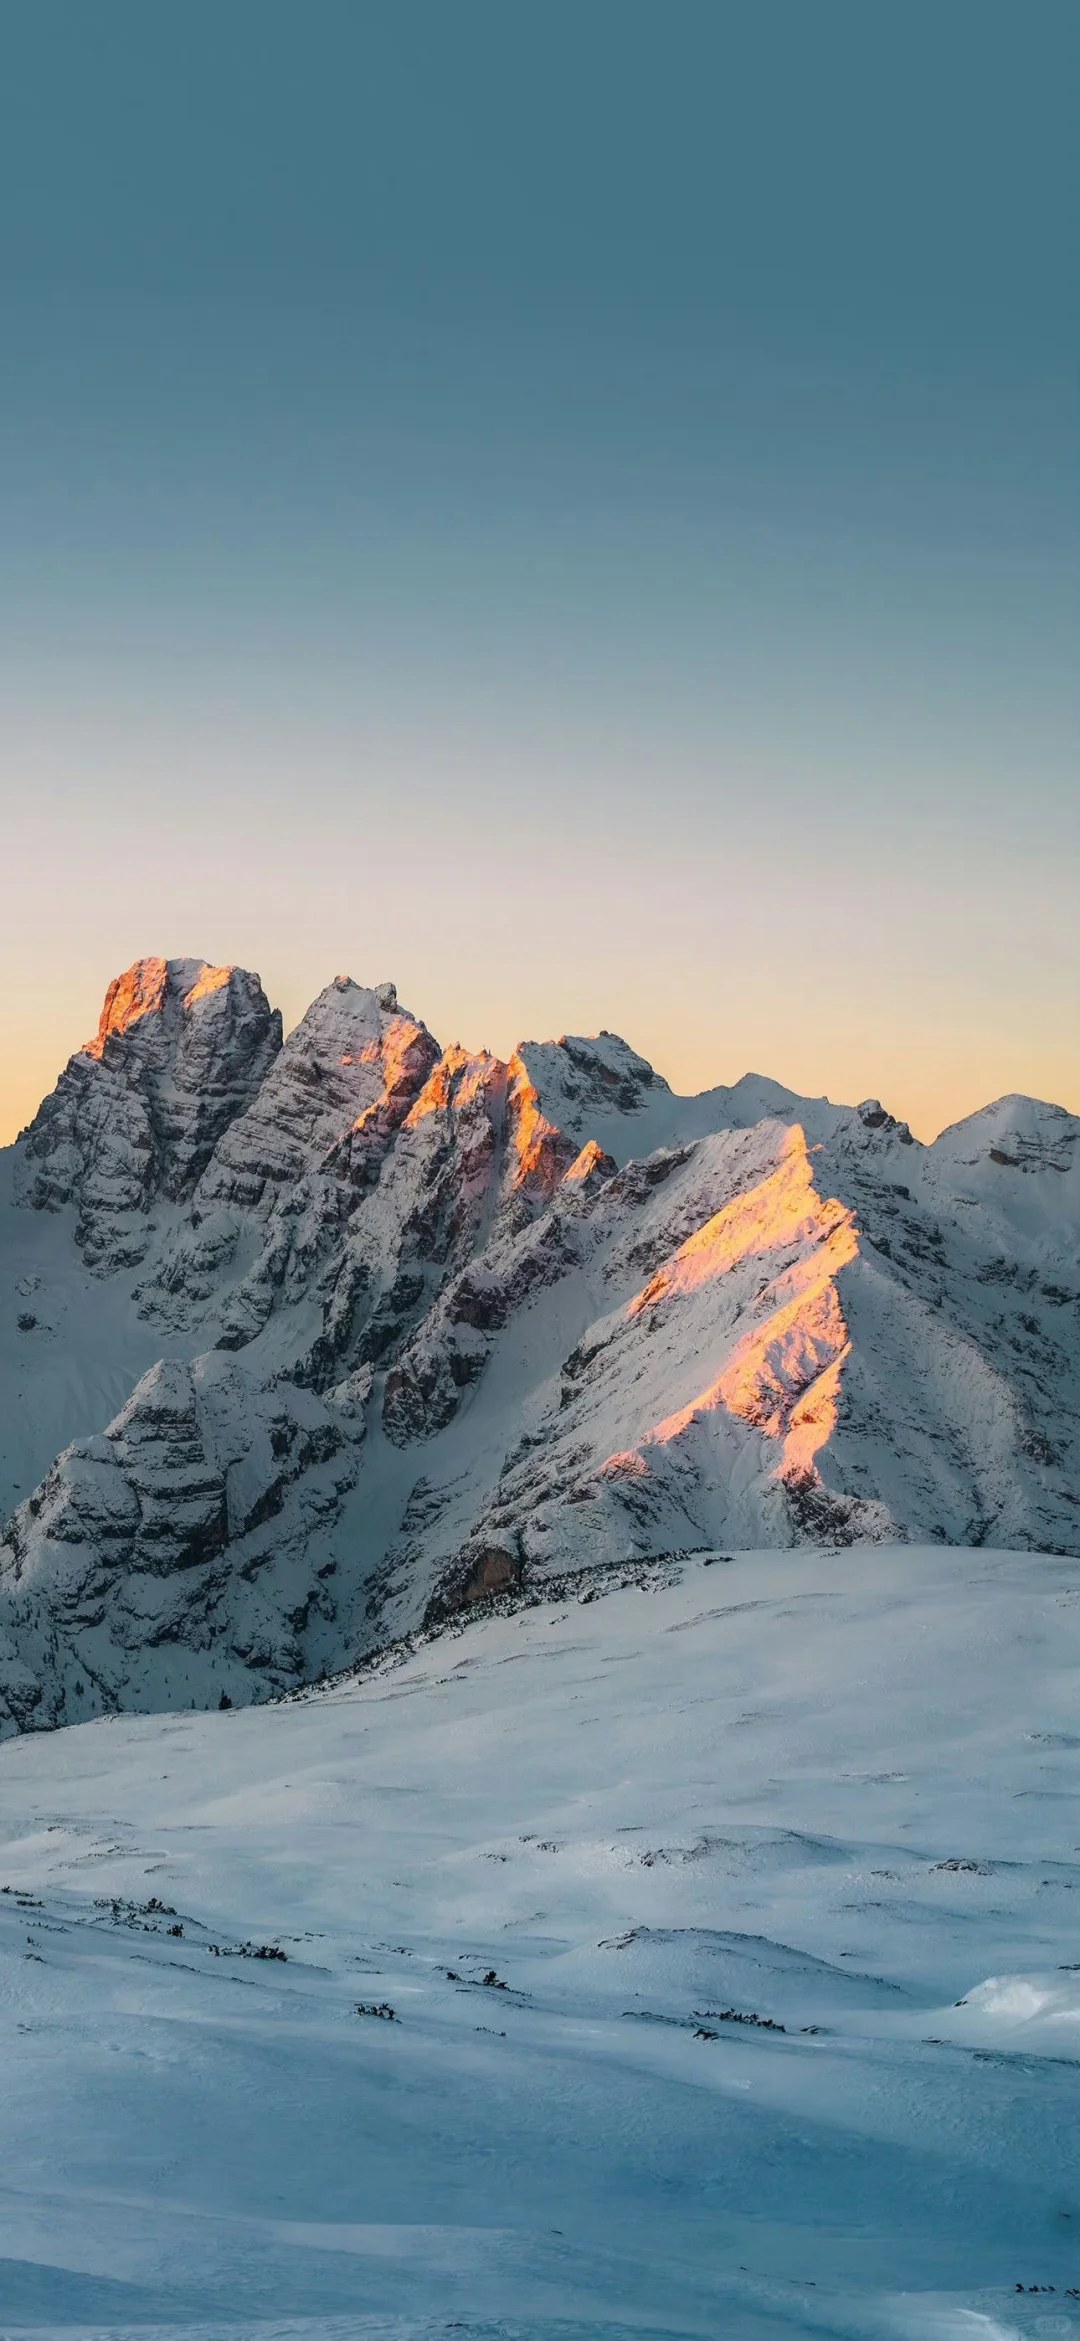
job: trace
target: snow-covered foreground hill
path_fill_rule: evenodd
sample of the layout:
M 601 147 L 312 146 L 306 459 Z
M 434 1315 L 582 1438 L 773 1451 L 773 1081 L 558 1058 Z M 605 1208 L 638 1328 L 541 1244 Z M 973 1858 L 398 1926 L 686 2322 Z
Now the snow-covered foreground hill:
M 278 1707 L 100 1720 L 0 1748 L 0 2164 L 0 2330 L 91 2334 L 478 2336 L 551 2341 L 630 2335 L 982 2337 L 1080 2334 L 1080 1869 L 1080 1579 L 1076 1563 L 1036 1555 L 877 1547 L 741 1555 L 656 1568 L 655 1584 L 487 1615 L 370 1674 Z

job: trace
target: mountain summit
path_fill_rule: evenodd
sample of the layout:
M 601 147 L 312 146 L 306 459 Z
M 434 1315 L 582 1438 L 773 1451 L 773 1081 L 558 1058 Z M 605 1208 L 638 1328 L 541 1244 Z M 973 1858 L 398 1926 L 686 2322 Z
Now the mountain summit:
M 258 977 L 234 967 L 214 967 L 201 960 L 144 958 L 109 985 L 96 1036 L 74 1055 L 19 1144 L 16 1156 L 16 1192 L 20 1200 L 51 1211 L 71 1202 L 77 1211 L 76 1239 L 86 1259 L 109 1269 L 130 1265 L 146 1250 L 148 1208 L 159 1196 L 173 1200 L 189 1195 L 229 1124 L 255 1098 L 281 1046 L 281 1017 L 270 1009 Z
M 143 959 L 110 987 L 99 1026 L 9 1154 L 3 1224 L 6 1528 L 0 1550 L 0 1729 L 40 1728 L 98 1711 L 263 1698 L 488 1599 L 705 1547 L 912 1540 L 1080 1551 L 1078 1483 L 1080 1124 L 1060 1108 L 1021 1098 L 1001 1099 L 924 1147 L 874 1098 L 852 1109 L 797 1096 L 758 1076 L 686 1100 L 613 1034 L 522 1043 L 509 1060 L 438 1044 L 390 985 L 334 978 L 286 1040 L 255 975 L 194 960 Z

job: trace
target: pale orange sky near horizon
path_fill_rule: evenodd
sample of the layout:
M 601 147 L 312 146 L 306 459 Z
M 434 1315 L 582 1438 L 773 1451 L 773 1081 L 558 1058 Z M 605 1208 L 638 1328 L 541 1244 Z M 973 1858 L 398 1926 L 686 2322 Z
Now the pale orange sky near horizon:
M 929 784 L 888 832 L 844 816 L 845 773 L 831 769 L 828 819 L 798 811 L 815 778 L 805 753 L 794 778 L 763 773 L 748 740 L 735 769 L 702 768 L 685 742 L 672 754 L 676 777 L 649 743 L 580 743 L 537 726 L 508 783 L 503 735 L 327 737 L 257 727 L 245 736 L 211 709 L 182 743 L 141 725 L 100 731 L 86 708 L 78 738 L 57 741 L 53 761 L 24 747 L 14 838 L 23 879 L 0 939 L 8 1015 L 0 1058 L 0 1137 L 15 1137 L 72 1053 L 93 1035 L 107 982 L 138 955 L 195 956 L 254 967 L 290 1029 L 316 992 L 340 970 L 370 984 L 390 978 L 440 1040 L 509 1052 L 520 1039 L 617 1029 L 682 1093 L 762 1072 L 800 1092 L 853 1103 L 873 1093 L 923 1137 L 1014 1089 L 1079 1109 L 1071 865 L 1050 868 L 1021 830 L 986 847 L 964 814 L 937 821 L 933 858 L 918 843 L 934 818 Z M 110 813 L 102 823 L 94 777 L 107 775 Z M 900 789 L 883 756 L 883 796 Z
M 681 1095 L 733 1081 L 746 1071 L 768 1074 L 801 1094 L 852 1103 L 875 1094 L 923 1140 L 1007 1091 L 1040 1096 L 1080 1114 L 1080 1078 L 1066 1051 L 987 1033 L 976 1024 L 952 1034 L 947 1045 L 917 1053 L 891 1035 L 876 1046 L 862 1014 L 847 1033 L 825 1028 L 807 1036 L 768 1026 L 768 1018 L 738 1014 L 726 1023 L 721 1001 L 707 992 L 691 1015 L 670 1016 L 663 998 L 633 996 L 622 983 L 611 983 L 612 999 L 602 999 L 602 982 L 593 975 L 578 993 L 562 979 L 552 986 L 551 1003 L 565 1010 L 545 1017 L 536 986 L 522 987 L 520 1015 L 503 980 L 486 997 L 480 982 L 431 967 L 426 989 L 422 954 L 416 982 L 409 982 L 402 961 L 416 952 L 371 956 L 355 949 L 346 962 L 277 967 L 268 952 L 243 954 L 239 964 L 254 964 L 288 1031 L 332 974 L 349 971 L 362 983 L 395 980 L 403 1003 L 427 1023 L 444 1046 L 455 1040 L 507 1056 L 520 1040 L 556 1037 L 563 1031 L 617 1030 L 647 1057 Z M 99 981 L 101 962 L 73 970 L 64 995 L 33 1003 L 5 1044 L 0 1071 L 0 1146 L 11 1143 L 55 1082 L 68 1057 L 94 1034 L 106 985 L 121 963 Z M 160 942 L 162 956 L 229 957 L 182 936 Z M 147 935 L 121 964 L 159 949 L 159 938 Z

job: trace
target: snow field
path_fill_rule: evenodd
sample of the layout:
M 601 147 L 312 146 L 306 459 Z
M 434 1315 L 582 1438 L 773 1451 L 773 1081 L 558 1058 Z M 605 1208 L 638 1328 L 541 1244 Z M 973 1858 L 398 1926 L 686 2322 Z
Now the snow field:
M 0 2334 L 428 2337 L 454 2329 L 507 2341 L 576 2341 L 577 2335 L 918 2336 L 1080 2334 L 1079 1585 L 1076 1562 L 1016 1553 L 866 1547 L 741 1555 L 671 1566 L 665 1584 L 490 1615 L 368 1675 L 277 1707 L 104 1720 L 0 1747 Z

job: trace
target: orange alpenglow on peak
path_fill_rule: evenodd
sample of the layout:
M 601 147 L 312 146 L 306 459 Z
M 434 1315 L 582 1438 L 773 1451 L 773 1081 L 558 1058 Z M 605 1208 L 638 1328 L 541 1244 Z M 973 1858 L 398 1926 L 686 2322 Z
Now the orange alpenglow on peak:
M 745 1258 L 793 1243 L 820 1238 L 842 1223 L 853 1227 L 852 1215 L 836 1200 L 825 1201 L 816 1193 L 805 1135 L 797 1124 L 786 1135 L 779 1167 L 742 1196 L 736 1197 L 696 1231 L 628 1304 L 627 1315 L 632 1318 L 666 1298 L 701 1288 L 727 1272 Z
M 385 1086 L 390 1095 L 398 1095 L 406 1086 L 414 1087 L 416 1073 L 425 1054 L 429 1063 L 435 1047 L 425 1026 L 409 1015 L 397 1015 L 390 1024 L 383 1039 L 383 1061 Z
M 207 962 L 195 982 L 184 995 L 184 1008 L 189 1009 L 199 1000 L 227 987 L 236 971 L 232 965 L 212 966 Z
M 631 1481 L 648 1478 L 648 1467 L 645 1457 L 636 1449 L 614 1452 L 599 1466 L 596 1475 L 599 1479 L 616 1482 L 624 1480 Z
M 170 990 L 180 997 L 184 1011 L 190 1010 L 200 1001 L 228 987 L 237 970 L 233 965 L 216 966 L 196 959 L 169 960 L 153 955 L 141 958 L 109 984 L 96 1036 L 80 1053 L 100 1061 L 109 1039 L 124 1035 L 147 1016 L 161 1013 Z
M 668 1446 L 713 1412 L 725 1411 L 781 1444 L 776 1477 L 795 1483 L 816 1475 L 814 1457 L 836 1429 L 841 1372 L 851 1346 L 835 1278 L 859 1255 L 854 1214 L 837 1199 L 818 1196 L 804 1134 L 798 1126 L 787 1133 L 779 1165 L 766 1178 L 727 1205 L 682 1245 L 627 1307 L 628 1319 L 666 1301 L 701 1292 L 746 1259 L 806 1246 L 805 1254 L 784 1266 L 767 1288 L 768 1312 L 739 1339 L 717 1377 L 689 1402 L 656 1424 L 642 1442 L 643 1448 Z M 613 1477 L 627 1470 L 626 1456 L 609 1458 Z
M 82 1054 L 100 1060 L 109 1039 L 127 1032 L 145 1016 L 161 1010 L 168 985 L 168 963 L 161 957 L 148 957 L 136 961 L 130 968 L 111 982 L 107 990 L 96 1037 L 86 1044 Z
M 595 1140 L 589 1139 L 564 1174 L 563 1184 L 573 1186 L 584 1182 L 597 1170 L 611 1174 L 615 1168 L 613 1160 Z
M 353 1123 L 353 1131 L 360 1134 L 382 1126 L 388 1111 L 394 1128 L 407 1116 L 409 1104 L 425 1074 L 436 1044 L 423 1024 L 404 1013 L 393 1017 L 379 1040 L 368 1043 L 352 1062 L 381 1066 L 383 1087 L 380 1096 L 365 1107 Z
M 508 1063 L 509 1086 L 508 1096 L 513 1126 L 512 1143 L 517 1160 L 512 1183 L 516 1189 L 530 1181 L 549 1194 L 566 1166 L 567 1140 L 562 1132 L 543 1115 L 540 1106 L 539 1096 L 522 1056 L 515 1051 Z
M 702 1417 L 721 1408 L 782 1443 L 777 1477 L 800 1480 L 813 1471 L 813 1458 L 835 1430 L 840 1373 L 851 1346 L 834 1279 L 834 1271 L 855 1257 L 858 1248 L 851 1230 L 842 1231 L 849 1240 L 795 1266 L 781 1282 L 794 1289 L 790 1299 L 740 1340 L 717 1380 L 690 1403 L 655 1426 L 647 1443 L 670 1444 Z
M 844 1228 L 825 1245 L 826 1257 L 801 1261 L 781 1280 L 792 1296 L 740 1340 L 718 1378 L 683 1407 L 654 1425 L 638 1448 L 611 1455 L 599 1469 L 598 1478 L 615 1480 L 648 1475 L 647 1450 L 676 1442 L 709 1415 L 725 1411 L 781 1445 L 774 1477 L 795 1486 L 818 1478 L 815 1457 L 835 1431 L 842 1370 L 852 1347 L 834 1279 L 835 1271 L 856 1255 L 857 1247 L 852 1231 Z
M 413 1129 L 429 1115 L 453 1108 L 458 1111 L 466 1110 L 482 1092 L 505 1077 L 506 1068 L 502 1061 L 485 1051 L 473 1053 L 457 1043 L 447 1048 L 434 1067 L 404 1122 L 405 1129 Z

